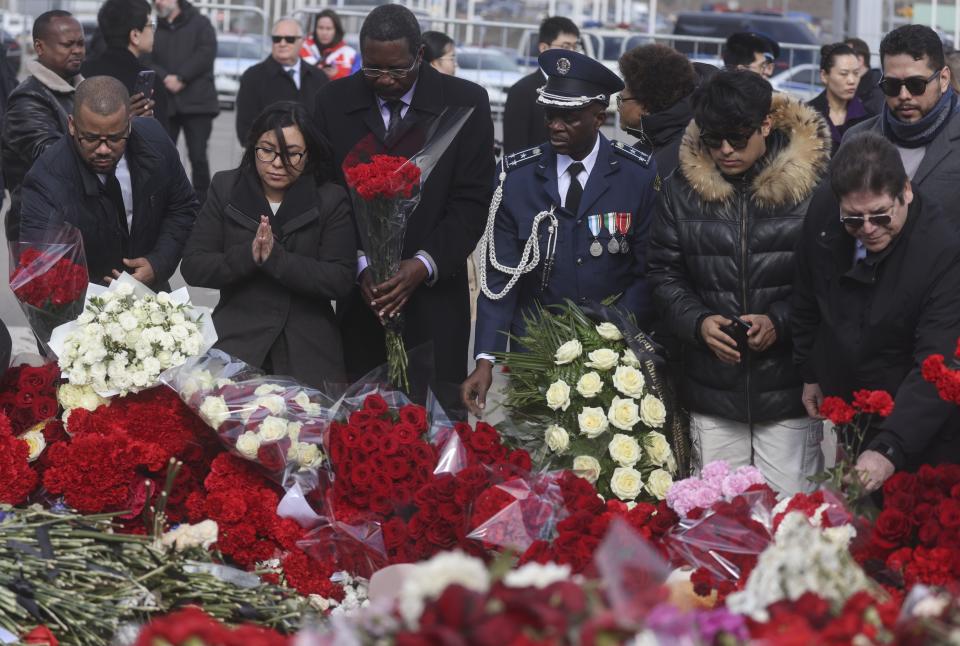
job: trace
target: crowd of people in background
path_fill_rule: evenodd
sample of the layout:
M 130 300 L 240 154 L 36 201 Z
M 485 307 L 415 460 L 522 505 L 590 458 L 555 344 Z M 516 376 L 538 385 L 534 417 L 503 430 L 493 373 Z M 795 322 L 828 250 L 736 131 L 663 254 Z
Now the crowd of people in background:
M 37 56 L 6 98 L 0 140 L 4 180 L 12 201 L 5 221 L 7 240 L 39 240 L 65 222 L 82 231 L 91 281 L 107 284 L 126 271 L 153 289 L 166 289 L 178 265 L 187 283 L 221 291 L 213 317 L 222 349 L 271 373 L 287 374 L 313 385 L 358 379 L 385 361 L 384 326 L 402 314 L 407 348 L 433 343 L 433 389 L 452 417 L 483 413 L 498 353 L 511 348 L 535 308 L 571 300 L 585 304 L 611 299 L 661 346 L 689 425 L 695 467 L 717 459 L 758 466 L 772 486 L 786 494 L 808 489 L 823 464 L 822 398 L 881 387 L 895 396 L 894 414 L 873 427 L 857 464 L 873 489 L 898 469 L 960 459 L 959 410 L 940 401 L 920 374 L 920 362 L 930 353 L 952 354 L 960 331 L 960 222 L 951 214 L 960 184 L 960 145 L 955 62 L 932 29 L 905 25 L 884 36 L 876 70 L 867 44 L 856 38 L 823 46 L 819 58 L 823 91 L 807 104 L 770 86 L 781 44 L 761 33 L 733 33 L 722 49 L 723 69 L 692 60 L 664 44 L 648 44 L 625 52 L 619 61 L 619 75 L 580 52 L 580 28 L 568 18 L 548 17 L 538 28 L 538 68 L 509 89 L 504 107 L 502 157 L 497 161 L 491 107 L 484 87 L 456 77 L 457 43 L 444 32 L 422 32 L 416 16 L 401 5 L 380 5 L 363 20 L 357 50 L 346 43 L 341 17 L 327 8 L 303 23 L 285 18 L 272 25 L 270 55 L 243 73 L 236 101 L 236 136 L 245 150 L 238 168 L 211 175 L 207 148 L 219 106 L 213 73 L 217 38 L 211 22 L 186 0 L 105 0 L 97 18 L 105 48 L 87 58 L 82 26 L 68 11 L 49 11 L 35 20 L 32 37 Z M 360 140 L 371 140 L 385 153 L 410 157 L 422 146 L 424 130 L 448 107 L 470 115 L 427 178 L 408 226 L 400 268 L 387 281 L 375 281 L 358 234 L 341 164 Z M 475 262 L 481 291 L 472 330 L 468 277 Z M 613 105 L 624 140 L 611 140 L 602 133 Z M 182 131 L 192 172 L 189 179 L 175 147 Z M 528 261 L 531 246 L 545 257 L 540 269 Z M 476 368 L 468 375 L 471 330 Z M 482 238 L 485 255 L 469 261 Z

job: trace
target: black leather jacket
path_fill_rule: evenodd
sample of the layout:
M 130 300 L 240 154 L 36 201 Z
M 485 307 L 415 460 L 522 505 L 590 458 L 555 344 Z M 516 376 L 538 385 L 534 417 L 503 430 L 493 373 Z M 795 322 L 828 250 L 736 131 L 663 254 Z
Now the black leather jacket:
M 73 112 L 74 87 L 83 79 L 78 75 L 69 83 L 35 61 L 28 63 L 27 69 L 31 74 L 14 89 L 7 101 L 7 112 L 3 124 L 2 141 L 0 145 L 5 183 L 12 196 L 11 208 L 7 215 L 6 224 L 8 240 L 17 240 L 19 235 L 19 199 L 20 187 L 27 172 L 39 156 L 51 145 L 57 142 L 67 131 L 67 115 Z
M 767 140 L 767 152 L 745 176 L 731 182 L 718 171 L 707 150 L 700 148 L 698 126 L 691 122 L 681 143 L 679 169 L 664 183 L 657 216 L 652 228 L 648 275 L 661 316 L 682 342 L 683 376 L 681 386 L 683 402 L 691 411 L 748 423 L 771 421 L 803 416 L 800 376 L 792 361 L 789 323 L 794 274 L 794 255 L 809 200 L 827 164 L 831 138 L 821 117 L 812 109 L 783 94 L 774 97 L 773 129 Z M 699 330 L 703 319 L 710 315 L 766 314 L 774 322 L 778 340 L 763 353 L 747 351 L 737 366 L 721 363 L 702 341 Z

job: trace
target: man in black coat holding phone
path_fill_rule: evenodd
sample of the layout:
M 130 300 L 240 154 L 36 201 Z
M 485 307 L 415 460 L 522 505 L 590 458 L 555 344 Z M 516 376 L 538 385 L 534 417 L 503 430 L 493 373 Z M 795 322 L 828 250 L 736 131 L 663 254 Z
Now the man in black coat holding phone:
M 156 92 L 159 82 L 154 71 L 139 60 L 141 56 L 149 55 L 153 49 L 156 22 L 152 15 L 150 4 L 145 0 L 106 0 L 99 10 L 97 18 L 98 26 L 107 48 L 100 56 L 86 60 L 81 67 L 81 74 L 86 78 L 103 75 L 114 77 L 122 82 L 131 96 L 131 111 L 134 116 L 153 116 L 166 128 L 167 122 L 167 99 L 165 91 Z
M 342 162 L 361 139 L 372 138 L 388 154 L 408 156 L 416 154 L 424 142 L 423 135 L 447 107 L 473 108 L 470 116 L 433 169 L 421 192 L 421 201 L 410 217 L 406 232 L 401 265 L 396 275 L 382 284 L 374 285 L 364 257 L 358 259 L 358 287 L 349 298 L 338 303 L 348 377 L 356 379 L 386 361 L 383 322 L 400 313 L 404 316 L 404 338 L 409 349 L 432 340 L 440 402 L 457 405 L 459 385 L 466 375 L 470 320 L 466 260 L 475 247 L 484 226 L 494 185 L 493 130 L 488 98 L 484 88 L 452 76 L 443 75 L 423 62 L 419 23 L 407 8 L 395 4 L 379 6 L 366 17 L 359 36 L 364 68 L 357 74 L 328 83 L 318 94 L 315 118 L 334 149 L 334 162 L 342 179 Z

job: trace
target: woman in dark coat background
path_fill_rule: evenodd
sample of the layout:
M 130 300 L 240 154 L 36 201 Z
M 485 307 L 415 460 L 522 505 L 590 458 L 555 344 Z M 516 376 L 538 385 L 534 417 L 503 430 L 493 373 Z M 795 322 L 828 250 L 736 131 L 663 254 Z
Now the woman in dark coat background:
M 213 178 L 210 194 L 199 215 L 184 254 L 181 271 L 188 284 L 220 290 L 220 301 L 212 316 L 219 338 L 216 347 L 272 374 L 289 375 L 314 386 L 345 380 L 342 345 L 331 301 L 348 295 L 355 282 L 356 248 L 349 201 L 345 190 L 334 183 L 329 145 L 310 120 L 306 109 L 294 102 L 281 102 L 268 107 L 254 122 L 239 169 L 219 173 Z
M 820 76 L 825 88 L 819 95 L 809 102 L 810 106 L 817 110 L 825 119 L 830 129 L 832 141 L 832 153 L 836 153 L 845 132 L 858 123 L 872 116 L 861 101 L 856 95 L 860 76 L 859 71 L 859 62 L 853 49 L 843 42 L 821 47 Z
M 693 117 L 691 96 L 697 84 L 698 76 L 688 58 L 667 46 L 654 44 L 635 48 L 621 55 L 619 65 L 626 87 L 618 96 L 617 103 L 622 127 L 628 134 L 638 137 L 636 147 L 652 153 L 660 176 L 665 179 L 677 168 L 680 144 L 683 134 Z

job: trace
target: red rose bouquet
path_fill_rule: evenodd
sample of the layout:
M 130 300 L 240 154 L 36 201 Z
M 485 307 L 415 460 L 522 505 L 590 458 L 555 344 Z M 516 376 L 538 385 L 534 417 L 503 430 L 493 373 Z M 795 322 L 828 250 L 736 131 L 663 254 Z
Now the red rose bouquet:
M 410 156 L 386 154 L 372 136 L 360 141 L 347 156 L 342 166 L 347 185 L 351 193 L 354 213 L 359 229 L 362 253 L 374 284 L 379 286 L 397 274 L 401 263 L 408 221 L 419 204 L 427 177 L 472 112 L 472 108 L 448 108 L 435 119 L 423 133 L 412 133 L 410 138 L 425 142 L 419 152 Z M 392 383 L 409 392 L 406 350 L 402 335 L 402 318 L 398 316 L 384 322 L 388 377 Z
M 10 244 L 10 287 L 19 302 L 34 333 L 45 347 L 54 328 L 78 317 L 82 311 L 88 282 L 88 276 L 81 233 L 74 227 L 64 224 L 62 228 L 54 231 L 43 242 L 19 242 Z
M 61 374 L 56 363 L 49 363 L 42 366 L 31 366 L 26 364 L 9 368 L 0 379 L 0 409 L 8 418 L 15 434 L 19 435 L 39 423 L 56 416 L 58 412 L 57 391 L 56 386 Z

